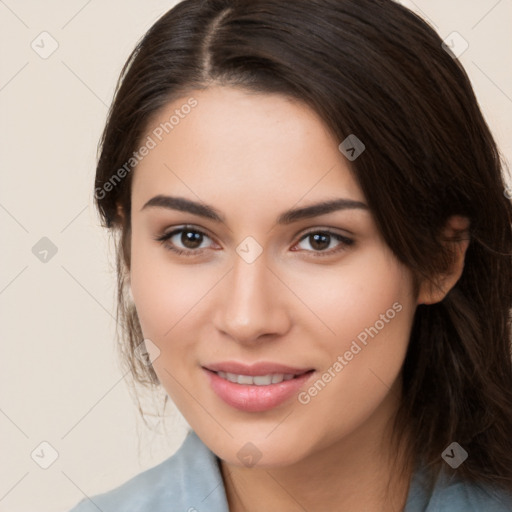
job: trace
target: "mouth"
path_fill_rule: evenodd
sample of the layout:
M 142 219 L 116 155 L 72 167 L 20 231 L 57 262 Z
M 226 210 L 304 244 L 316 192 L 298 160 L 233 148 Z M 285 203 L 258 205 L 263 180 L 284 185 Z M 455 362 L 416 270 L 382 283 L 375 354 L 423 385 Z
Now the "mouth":
M 236 409 L 247 412 L 261 412 L 269 410 L 289 400 L 300 391 L 315 372 L 315 369 L 297 368 L 271 363 L 260 363 L 251 366 L 232 362 L 201 367 L 208 378 L 210 386 L 217 396 L 230 406 Z

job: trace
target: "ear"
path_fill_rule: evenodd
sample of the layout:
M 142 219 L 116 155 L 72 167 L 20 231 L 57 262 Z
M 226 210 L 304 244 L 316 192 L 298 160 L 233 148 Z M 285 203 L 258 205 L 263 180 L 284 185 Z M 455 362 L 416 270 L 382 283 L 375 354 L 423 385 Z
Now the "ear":
M 116 213 L 117 227 L 121 230 L 122 234 L 121 239 L 121 243 L 118 248 L 122 253 L 123 269 L 124 275 L 123 277 L 128 287 L 131 297 L 130 279 L 131 275 L 131 271 L 129 261 L 130 257 L 129 256 L 130 248 L 129 246 L 131 238 L 130 236 L 125 236 L 126 224 L 127 216 L 125 210 L 121 204 L 117 202 L 116 209 Z
M 420 286 L 417 302 L 419 304 L 434 304 L 442 301 L 447 294 L 455 285 L 460 278 L 464 268 L 465 254 L 470 242 L 469 228 L 470 224 L 469 219 L 465 217 L 456 215 L 449 218 L 443 232 L 443 236 L 446 244 L 450 245 L 453 255 L 453 260 L 451 268 L 445 273 L 438 276 L 433 282 L 424 280 Z
M 123 223 L 125 219 L 125 213 L 124 209 L 120 203 L 117 203 L 117 207 L 116 211 L 117 215 L 122 219 Z

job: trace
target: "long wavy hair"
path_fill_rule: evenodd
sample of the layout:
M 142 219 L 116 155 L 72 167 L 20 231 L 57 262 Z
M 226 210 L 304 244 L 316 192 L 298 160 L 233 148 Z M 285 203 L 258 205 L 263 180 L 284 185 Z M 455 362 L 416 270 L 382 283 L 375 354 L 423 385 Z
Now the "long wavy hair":
M 340 143 L 352 132 L 367 145 L 363 155 L 351 163 L 351 169 L 366 198 L 380 232 L 398 260 L 411 269 L 416 280 L 434 280 L 449 268 L 452 256 L 441 232 L 451 214 L 470 218 L 470 240 L 462 276 L 441 302 L 417 307 L 402 374 L 403 394 L 393 430 L 395 442 L 404 450 L 409 461 L 422 461 L 432 479 L 442 467 L 474 483 L 498 485 L 512 492 L 512 368 L 511 345 L 512 267 L 512 207 L 504 180 L 505 165 L 480 110 L 466 72 L 435 31 L 416 14 L 390 0 L 184 0 L 161 17 L 141 39 L 123 67 L 100 144 L 95 185 L 95 199 L 103 224 L 113 235 L 117 252 L 119 345 L 124 363 L 137 383 L 156 388 L 159 382 L 151 366 L 134 354 L 143 337 L 134 306 L 127 295 L 127 280 L 130 263 L 130 198 L 132 177 L 136 167 L 133 157 L 157 114 L 172 100 L 213 85 L 228 85 L 259 93 L 279 93 L 299 100 L 317 112 Z M 456 440 L 470 455 L 457 470 L 450 470 L 441 457 L 443 450 Z

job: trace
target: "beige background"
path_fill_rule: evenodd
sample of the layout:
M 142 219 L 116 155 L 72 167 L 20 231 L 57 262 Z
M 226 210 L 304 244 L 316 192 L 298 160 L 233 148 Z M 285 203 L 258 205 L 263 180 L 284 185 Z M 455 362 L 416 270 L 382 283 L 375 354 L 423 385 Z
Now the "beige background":
M 0 512 L 66 511 L 80 499 L 114 487 L 139 472 L 164 460 L 178 448 L 185 434 L 186 424 L 179 414 L 169 413 L 166 428 L 150 417 L 160 433 L 151 431 L 141 422 L 116 359 L 114 347 L 114 281 L 112 252 L 105 232 L 101 231 L 92 203 L 96 147 L 120 68 L 134 45 L 157 18 L 177 2 L 160 0 L 55 0 L 40 2 L 33 0 L 0 0 L 0 127 L 1 155 L 0 222 L 2 233 L 2 258 L 0 269 L 1 346 L 0 369 L 0 431 L 2 462 L 0 466 Z M 456 30 L 470 45 L 460 58 L 469 74 L 486 117 L 508 162 L 512 162 L 512 32 L 512 0 L 403 0 L 432 24 L 443 38 Z M 32 253 L 32 248 L 43 236 L 49 238 L 59 251 L 44 264 Z M 42 469 L 31 457 L 42 463 L 51 460 L 52 449 L 41 442 L 49 442 L 59 456 L 48 469 Z M 51 49 L 52 37 L 59 44 L 55 52 L 44 60 L 31 46 L 32 40 L 40 53 Z M 38 36 L 45 30 L 52 36 Z

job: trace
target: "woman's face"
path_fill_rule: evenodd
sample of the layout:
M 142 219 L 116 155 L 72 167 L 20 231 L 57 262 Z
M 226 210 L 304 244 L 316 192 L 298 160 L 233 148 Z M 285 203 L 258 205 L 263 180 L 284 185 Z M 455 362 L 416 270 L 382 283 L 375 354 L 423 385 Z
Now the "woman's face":
M 377 230 L 361 190 L 351 174 L 346 157 L 337 149 L 342 140 L 335 140 L 312 109 L 278 95 L 248 94 L 236 88 L 216 87 L 194 93 L 167 106 L 156 118 L 142 141 L 148 147 L 135 171 L 132 189 L 131 287 L 140 322 L 150 353 L 158 354 L 152 363 L 159 380 L 195 432 L 219 457 L 233 464 L 280 466 L 291 464 L 341 442 L 357 448 L 355 441 L 371 435 L 377 439 L 382 426 L 395 410 L 399 395 L 399 375 L 404 358 L 416 305 L 410 272 L 392 254 Z M 338 200 L 337 208 L 313 207 Z

